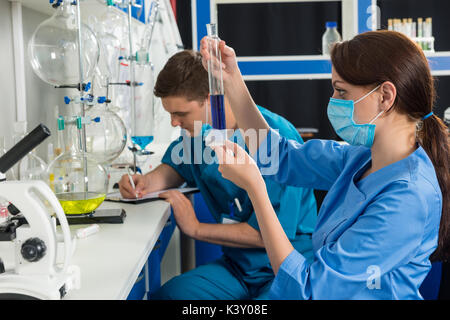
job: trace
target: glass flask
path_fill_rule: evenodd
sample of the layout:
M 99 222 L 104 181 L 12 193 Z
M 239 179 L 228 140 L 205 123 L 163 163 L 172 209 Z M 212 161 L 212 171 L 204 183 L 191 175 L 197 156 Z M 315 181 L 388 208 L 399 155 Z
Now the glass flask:
M 19 180 L 43 180 L 45 177 L 45 173 L 47 168 L 47 164 L 40 157 L 36 155 L 35 150 L 33 150 L 19 162 L 18 167 L 18 174 Z
M 127 16 L 125 13 L 114 7 L 114 2 L 111 0 L 107 0 L 106 3 L 107 7 L 105 13 L 101 15 L 98 21 L 104 33 L 112 34 L 115 38 L 119 40 L 121 50 L 127 52 L 129 51 L 128 34 L 128 27 Z
M 0 137 L 0 157 L 1 157 L 8 151 L 6 148 L 6 141 L 5 137 L 1 136 Z M 5 174 L 7 180 L 16 180 L 15 173 L 13 168 L 10 168 Z
M 77 116 L 77 143 L 52 161 L 47 170 L 47 182 L 56 195 L 66 215 L 80 215 L 92 213 L 105 199 L 108 188 L 109 177 L 104 167 L 89 154 L 81 151 L 81 118 Z
M 80 80 L 79 67 L 78 32 L 78 27 L 76 13 L 76 9 L 71 0 L 64 0 L 52 17 L 46 20 L 39 25 L 32 36 L 28 45 L 29 55 L 32 67 L 34 71 L 44 82 L 57 86 L 78 84 Z M 99 58 L 99 44 L 94 34 L 88 26 L 82 24 L 81 33 L 82 50 L 83 54 L 82 60 L 83 68 L 83 79 L 87 79 L 91 77 Z
M 47 164 L 40 157 L 36 155 L 36 148 L 30 152 L 24 157 L 15 165 L 14 169 L 17 175 L 17 180 L 44 180 L 47 168 Z M 27 135 L 27 121 L 20 121 L 15 123 L 14 124 L 14 128 L 15 134 L 13 139 L 15 144 L 19 142 L 23 138 Z
M 119 57 L 121 53 L 121 45 L 120 41 L 112 32 L 107 30 L 104 24 L 99 22 L 95 16 L 89 16 L 89 26 L 94 32 L 99 43 L 100 53 L 99 61 L 95 70 L 95 75 L 101 79 L 101 86 L 106 86 L 108 81 L 112 82 L 116 82 L 118 78 Z
M 91 155 L 100 163 L 105 165 L 109 164 L 117 158 L 121 154 L 125 147 L 127 140 L 127 131 L 124 123 L 118 114 L 112 110 L 116 109 L 104 103 L 100 104 L 97 104 L 91 108 L 86 112 L 86 117 L 96 120 L 86 125 L 86 150 Z

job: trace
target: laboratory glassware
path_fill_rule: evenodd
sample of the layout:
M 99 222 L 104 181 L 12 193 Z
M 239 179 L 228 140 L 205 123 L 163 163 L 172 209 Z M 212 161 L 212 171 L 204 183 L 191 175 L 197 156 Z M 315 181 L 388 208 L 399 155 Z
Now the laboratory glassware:
M 150 8 L 149 15 L 143 37 L 140 42 L 140 46 L 135 55 L 134 73 L 135 79 L 138 85 L 134 87 L 134 105 L 135 109 L 134 126 L 134 131 L 131 137 L 131 141 L 141 149 L 137 151 L 141 155 L 149 154 L 149 151 L 145 150 L 146 146 L 152 142 L 154 138 L 154 100 L 153 90 L 155 81 L 154 66 L 150 59 L 150 48 L 152 40 L 153 32 L 159 8 L 159 1 L 152 1 Z
M 7 151 L 6 145 L 6 141 L 5 137 L 1 136 L 0 137 L 0 157 L 4 155 Z M 13 168 L 11 168 L 6 172 L 4 173 L 6 177 L 7 180 L 16 180 L 16 176 L 15 172 Z
M 98 22 L 101 26 L 104 33 L 108 33 L 112 34 L 115 38 L 119 40 L 121 52 L 128 56 L 129 52 L 127 17 L 125 13 L 115 7 L 114 6 L 114 2 L 111 0 L 107 0 L 106 3 L 107 7 L 105 13 L 99 17 Z
M 37 76 L 45 82 L 55 86 L 70 85 L 78 84 L 80 78 L 78 38 L 78 26 L 76 12 L 71 0 L 64 0 L 51 17 L 40 24 L 33 34 L 28 45 L 29 55 L 32 67 Z M 92 30 L 83 24 L 81 32 L 81 40 L 83 47 L 82 61 L 83 65 L 83 78 L 86 79 L 92 75 L 99 58 L 99 44 Z
M 210 58 L 208 61 L 208 75 L 209 83 L 210 105 L 210 115 L 208 112 L 208 108 L 206 108 L 206 121 L 212 125 L 212 130 L 210 130 L 205 138 L 205 142 L 207 146 L 219 145 L 223 145 L 227 137 L 225 110 L 224 92 L 221 55 L 219 47 L 220 40 L 218 36 L 217 28 L 216 24 L 207 24 L 208 42 L 208 50 Z
M 212 128 L 216 129 L 226 129 L 225 109 L 224 102 L 224 97 L 223 78 L 221 65 L 222 63 L 221 54 L 219 48 L 219 42 L 220 40 L 218 36 L 216 24 L 207 24 L 208 40 L 208 50 L 210 57 L 208 64 L 209 91 L 210 95 L 211 115 Z
M 98 22 L 97 18 L 94 16 L 89 16 L 89 25 L 94 32 L 99 43 L 100 52 L 99 61 L 95 69 L 94 74 L 97 81 L 94 80 L 94 84 L 102 88 L 106 88 L 109 82 L 116 82 L 118 78 L 119 57 L 121 53 L 121 45 L 120 41 L 112 32 L 108 32 L 103 24 Z
M 76 122 L 77 132 L 77 139 L 71 142 L 76 142 L 74 146 L 69 147 L 67 151 L 54 159 L 50 164 L 46 172 L 47 182 L 56 195 L 66 215 L 79 215 L 92 213 L 104 200 L 107 194 L 109 179 L 105 168 L 90 154 L 82 151 L 81 131 L 82 127 L 81 122 L 81 117 L 78 116 L 71 120 Z
M 154 83 L 154 67 L 147 55 L 146 61 L 137 60 L 135 66 L 135 74 L 136 80 L 140 85 L 135 87 L 135 93 L 134 97 L 135 101 L 135 129 L 131 138 L 133 143 L 140 147 L 139 154 L 146 154 L 145 147 L 154 140 L 154 103 L 155 101 L 153 93 Z
M 36 149 L 34 149 L 25 156 L 20 160 L 17 163 L 15 170 L 16 171 L 18 180 L 40 180 L 44 179 L 47 168 L 47 164 L 36 154 Z M 27 121 L 20 121 L 13 124 L 15 133 L 14 137 L 14 141 L 15 145 L 27 135 Z
M 113 161 L 119 156 L 124 149 L 127 141 L 127 131 L 124 123 L 117 113 L 113 111 L 115 108 L 109 104 L 103 103 L 99 103 L 88 109 L 86 113 L 86 118 L 91 119 L 90 123 L 86 125 L 86 151 L 96 159 L 100 163 L 104 165 L 110 164 Z

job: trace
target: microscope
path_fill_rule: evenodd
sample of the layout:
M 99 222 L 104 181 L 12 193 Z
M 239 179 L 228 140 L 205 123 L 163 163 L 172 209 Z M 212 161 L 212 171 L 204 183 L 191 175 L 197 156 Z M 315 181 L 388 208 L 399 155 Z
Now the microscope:
M 41 124 L 21 140 L 0 158 L 0 197 L 8 201 L 9 218 L 0 225 L 0 299 L 49 299 L 54 300 L 63 298 L 68 291 L 80 288 L 80 271 L 78 267 L 70 264 L 74 249 L 74 245 L 67 220 L 63 210 L 57 198 L 48 185 L 42 181 L 6 181 L 4 173 L 13 166 L 51 134 L 48 128 Z M 58 250 L 63 251 L 63 262 L 57 263 Z M 60 226 L 61 234 L 57 229 L 56 218 Z M 58 242 L 62 242 L 63 246 L 58 246 Z

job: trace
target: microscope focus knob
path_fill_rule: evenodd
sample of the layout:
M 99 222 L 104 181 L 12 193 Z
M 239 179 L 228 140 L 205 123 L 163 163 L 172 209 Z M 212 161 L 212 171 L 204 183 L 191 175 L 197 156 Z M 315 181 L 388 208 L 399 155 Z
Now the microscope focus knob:
M 38 238 L 31 238 L 26 240 L 23 244 L 21 248 L 21 253 L 24 259 L 30 262 L 36 262 L 38 261 L 45 255 L 46 251 L 46 247 L 45 242 Z

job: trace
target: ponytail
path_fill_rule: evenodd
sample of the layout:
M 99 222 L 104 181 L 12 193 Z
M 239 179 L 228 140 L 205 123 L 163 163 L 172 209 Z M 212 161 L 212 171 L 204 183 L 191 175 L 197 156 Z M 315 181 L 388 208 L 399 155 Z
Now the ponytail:
M 430 257 L 430 261 L 448 261 L 450 257 L 450 149 L 448 128 L 439 117 L 432 115 L 422 121 L 420 130 L 417 131 L 417 137 L 419 142 L 433 163 L 442 194 L 442 209 L 438 241 L 438 246 L 434 252 Z

